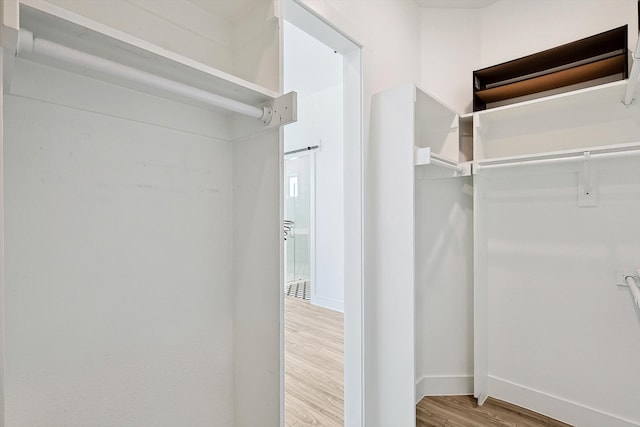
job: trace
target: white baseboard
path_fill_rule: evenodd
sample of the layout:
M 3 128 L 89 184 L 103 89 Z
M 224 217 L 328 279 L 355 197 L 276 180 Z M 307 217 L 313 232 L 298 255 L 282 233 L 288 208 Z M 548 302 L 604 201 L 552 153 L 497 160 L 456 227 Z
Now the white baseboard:
M 460 375 L 458 376 L 424 376 L 416 382 L 416 399 L 419 401 L 426 396 L 464 395 L 473 395 L 473 391 L 474 383 L 472 375 Z
M 489 376 L 488 381 L 489 396 L 517 405 L 579 427 L 640 427 L 640 423 L 618 417 L 614 415 L 539 391 L 495 377 Z
M 310 303 L 314 305 L 329 309 L 343 313 L 344 313 L 344 302 L 320 296 L 311 295 Z

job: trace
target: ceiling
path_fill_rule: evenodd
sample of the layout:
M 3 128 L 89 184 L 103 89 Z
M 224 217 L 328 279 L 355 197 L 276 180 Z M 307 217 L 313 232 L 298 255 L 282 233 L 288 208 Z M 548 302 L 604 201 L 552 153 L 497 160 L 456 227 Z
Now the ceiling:
M 485 7 L 490 5 L 500 0 L 416 0 L 420 7 L 429 8 L 439 8 L 462 9 L 477 9 Z

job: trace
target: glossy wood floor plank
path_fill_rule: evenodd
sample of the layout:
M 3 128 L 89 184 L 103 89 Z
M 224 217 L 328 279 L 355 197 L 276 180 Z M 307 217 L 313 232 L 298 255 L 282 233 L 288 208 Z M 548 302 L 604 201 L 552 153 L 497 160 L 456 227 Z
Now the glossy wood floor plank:
M 312 305 L 307 301 L 285 295 L 285 426 L 290 427 L 314 426 L 343 427 L 343 399 L 344 391 L 343 382 L 343 314 Z
M 495 399 L 489 398 L 480 408 L 472 396 L 439 396 L 437 397 L 426 397 L 417 404 L 417 427 L 556 427 L 571 427 L 569 425 L 517 406 Z

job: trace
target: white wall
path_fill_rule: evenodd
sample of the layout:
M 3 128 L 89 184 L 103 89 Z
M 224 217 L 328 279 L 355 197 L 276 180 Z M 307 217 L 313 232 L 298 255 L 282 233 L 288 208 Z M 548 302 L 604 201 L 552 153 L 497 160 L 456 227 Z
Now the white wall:
M 473 91 L 471 70 L 480 68 L 481 60 L 481 51 L 478 46 L 481 38 L 481 10 L 473 9 L 420 8 L 420 50 L 421 72 L 420 87 L 445 102 L 458 112 L 470 111 L 472 109 Z
M 234 355 L 234 382 L 232 388 L 226 391 L 233 394 L 234 427 L 251 427 L 259 425 L 277 426 L 281 421 L 281 341 L 281 306 L 282 298 L 281 253 L 279 244 L 283 242 L 281 217 L 281 129 L 273 128 L 248 138 L 233 141 L 233 222 L 226 227 L 233 226 L 233 241 L 226 244 L 226 251 L 233 249 L 234 293 L 234 319 L 233 323 Z
M 481 54 L 481 67 L 486 67 L 544 50 L 618 27 L 629 23 L 629 48 L 634 50 L 638 37 L 638 6 L 635 0 L 502 0 L 482 9 L 481 17 L 482 21 Z
M 369 130 L 371 95 L 407 83 L 416 82 L 419 77 L 419 25 L 418 16 L 419 8 L 413 0 L 385 0 L 381 1 L 355 0 L 346 1 L 334 0 L 302 0 L 303 3 L 361 45 L 363 49 L 364 99 L 364 114 L 365 148 Z
M 199 116 L 186 114 L 197 109 L 44 67 L 18 63 L 13 86 L 14 96 L 5 96 L 6 260 L 6 426 L 43 425 L 231 425 L 233 421 L 233 257 L 229 248 L 233 239 L 232 146 L 197 124 Z M 192 120 L 191 132 L 179 128 Z M 202 111 L 203 116 L 216 117 L 214 113 Z
M 616 270 L 633 271 L 640 261 L 640 229 L 637 225 L 637 213 L 640 208 L 640 174 L 637 157 L 613 161 L 599 160 L 593 164 L 599 203 L 596 207 L 579 207 L 577 201 L 578 177 L 583 165 L 530 167 L 525 171 L 484 171 L 481 182 L 483 210 L 482 221 L 475 226 L 484 227 L 486 240 L 478 243 L 487 253 L 486 282 L 488 286 L 489 395 L 549 414 L 571 424 L 590 427 L 640 425 L 640 409 L 637 399 L 640 394 L 640 312 L 634 307 L 628 289 L 616 286 Z
M 473 184 L 471 178 L 432 179 L 417 172 L 415 192 L 415 259 L 416 351 L 416 399 L 428 395 L 473 394 Z
M 462 113 L 472 111 L 472 71 L 531 54 L 624 25 L 629 23 L 629 49 L 634 50 L 638 38 L 637 5 L 636 0 L 501 0 L 491 5 L 480 9 L 456 9 L 422 8 L 420 12 L 420 50 L 421 70 L 420 85 Z
M 344 302 L 344 244 L 343 129 L 343 63 L 342 56 L 296 27 L 285 21 L 284 70 L 285 93 L 292 90 L 298 91 L 298 122 L 285 127 L 285 152 L 318 145 L 319 149 L 308 155 L 315 156 L 315 193 L 315 238 L 311 240 L 315 247 L 312 252 L 315 256 L 315 275 L 312 279 L 311 303 L 343 312 Z

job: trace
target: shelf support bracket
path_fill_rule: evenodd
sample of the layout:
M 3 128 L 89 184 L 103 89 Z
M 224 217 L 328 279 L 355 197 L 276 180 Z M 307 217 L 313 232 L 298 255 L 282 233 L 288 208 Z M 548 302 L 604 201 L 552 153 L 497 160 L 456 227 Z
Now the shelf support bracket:
M 264 126 L 270 128 L 283 126 L 297 121 L 297 92 L 293 91 L 276 98 L 263 105 L 264 115 L 262 119 Z
M 595 177 L 592 168 L 591 152 L 585 150 L 584 154 L 583 167 L 583 171 L 579 173 L 578 196 L 578 207 L 593 207 L 597 206 L 598 199 L 597 196 L 597 188 L 595 184 Z

